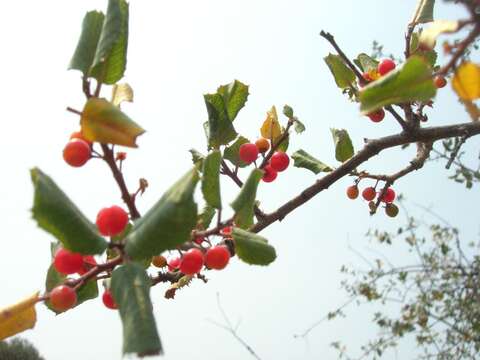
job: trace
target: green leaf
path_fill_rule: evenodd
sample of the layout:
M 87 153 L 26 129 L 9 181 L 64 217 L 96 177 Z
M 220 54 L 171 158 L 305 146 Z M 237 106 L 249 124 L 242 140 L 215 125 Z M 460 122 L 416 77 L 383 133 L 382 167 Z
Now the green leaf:
M 338 87 L 342 89 L 346 88 L 351 87 L 355 80 L 355 75 L 353 71 L 345 65 L 340 56 L 332 54 L 330 54 L 324 59 L 334 77 L 336 83 Z
M 288 105 L 284 105 L 283 110 L 283 114 L 290 119 L 291 118 L 293 118 L 294 114 L 293 108 L 292 107 Z
M 206 157 L 203 163 L 203 172 L 201 188 L 205 201 L 214 208 L 221 209 L 220 179 L 220 166 L 222 158 L 221 154 L 219 150 L 214 150 Z
M 234 221 L 236 225 L 241 228 L 247 228 L 253 224 L 254 208 L 256 198 L 256 194 L 259 182 L 263 176 L 263 171 L 259 169 L 253 169 L 248 178 L 241 188 L 240 192 L 235 200 L 230 204 L 235 211 Z
M 347 131 L 343 129 L 330 129 L 333 137 L 335 148 L 335 156 L 338 161 L 344 162 L 353 156 L 354 150 L 352 142 Z
M 278 151 L 286 152 L 288 150 L 289 144 L 290 134 L 288 134 L 285 138 L 280 144 L 277 148 Z M 285 128 L 282 127 L 282 135 L 285 131 Z
M 232 233 L 235 244 L 235 252 L 240 259 L 245 262 L 252 265 L 268 265 L 276 259 L 276 250 L 270 245 L 266 239 L 256 234 L 234 227 Z
M 199 179 L 198 173 L 196 169 L 192 169 L 171 187 L 153 207 L 141 218 L 136 222 L 133 229 L 126 238 L 126 245 L 125 249 L 128 255 L 137 260 L 141 260 L 161 253 L 166 250 L 173 249 L 187 241 L 190 240 L 191 230 L 195 227 L 197 219 L 197 206 L 193 198 L 193 194 L 197 183 Z
M 292 154 L 291 157 L 294 161 L 294 166 L 300 168 L 304 168 L 309 170 L 316 174 L 323 172 L 329 172 L 333 170 L 330 167 L 312 156 L 305 151 L 301 149 Z
M 129 4 L 124 0 L 109 0 L 106 16 L 90 72 L 90 75 L 94 77 L 99 81 L 106 84 L 113 84 L 122 78 L 126 68 L 126 64 L 128 41 Z
M 433 21 L 433 14 L 435 2 L 435 0 L 419 0 L 413 17 L 410 23 L 413 24 L 425 23 Z
M 364 53 L 360 53 L 357 57 L 356 62 L 356 64 L 360 66 L 363 72 L 377 71 L 378 61 L 368 55 Z
M 207 135 L 209 146 L 211 148 L 217 149 L 222 145 L 226 145 L 236 138 L 237 134 L 229 117 L 226 110 L 224 100 L 222 95 L 217 93 L 218 94 L 208 94 L 204 95 L 204 98 L 208 114 L 208 120 L 207 125 L 205 128 Z
M 137 137 L 143 134 L 145 130 L 131 119 L 116 106 L 103 98 L 99 98 L 91 97 L 86 103 L 82 111 L 81 120 L 82 133 L 85 138 L 90 141 L 108 144 L 113 144 L 131 147 L 137 147 L 136 141 Z
M 226 85 L 221 86 L 217 89 L 217 93 L 221 95 L 223 98 L 229 120 L 233 122 L 236 117 L 238 113 L 244 106 L 247 100 L 249 93 L 249 87 L 237 80 L 235 80 L 231 83 Z
M 197 166 L 200 169 L 204 168 L 203 167 L 203 163 L 205 159 L 205 156 L 195 149 L 194 150 L 193 148 L 188 151 L 191 153 L 192 159 L 193 164 Z
M 303 123 L 296 118 L 295 117 L 294 124 L 294 128 L 297 134 L 303 133 L 305 131 L 305 127 Z
M 146 272 L 140 265 L 133 263 L 128 263 L 114 270 L 112 274 L 111 285 L 112 294 L 118 307 L 123 326 L 123 353 L 126 354 L 134 353 L 142 356 L 162 354 L 163 350 L 157 330 L 153 313 L 153 309 L 150 297 L 150 280 Z
M 417 56 L 411 56 L 402 67 L 392 71 L 383 77 L 371 83 L 360 91 L 361 112 L 365 114 L 375 111 L 382 107 L 394 104 L 418 101 L 426 102 L 436 95 L 436 89 L 432 77 L 432 70 L 425 60 Z
M 247 166 L 250 165 L 246 163 L 241 160 L 239 156 L 239 150 L 240 146 L 246 143 L 247 143 L 251 142 L 246 138 L 242 136 L 239 136 L 235 142 L 229 146 L 225 148 L 224 153 L 224 159 L 226 159 L 236 166 L 242 167 L 242 168 Z
M 207 229 L 209 226 L 216 212 L 216 209 L 206 204 L 203 209 L 201 214 L 199 214 L 197 224 L 201 229 Z
M 105 239 L 98 234 L 96 227 L 89 221 L 50 177 L 37 168 L 31 169 L 31 176 L 34 187 L 34 202 L 32 210 L 33 217 L 37 222 L 38 226 L 51 234 L 59 240 L 66 249 L 83 254 L 99 254 L 103 253 L 107 246 Z
M 82 286 L 77 292 L 77 301 L 76 306 L 78 306 L 84 302 L 88 300 L 93 299 L 98 297 L 98 287 L 97 282 L 94 278 Z M 57 272 L 53 264 L 51 264 L 48 270 L 45 285 L 46 291 L 49 292 L 55 287 L 64 283 L 66 279 L 66 275 L 61 274 Z M 50 301 L 48 299 L 45 303 L 49 309 L 57 314 L 61 312 L 55 310 L 51 305 Z
M 82 25 L 82 31 L 75 51 L 69 65 L 69 69 L 79 70 L 86 76 L 88 76 L 89 70 L 93 62 L 98 42 L 100 37 L 103 24 L 105 17 L 102 12 L 94 11 L 90 11 L 85 16 Z

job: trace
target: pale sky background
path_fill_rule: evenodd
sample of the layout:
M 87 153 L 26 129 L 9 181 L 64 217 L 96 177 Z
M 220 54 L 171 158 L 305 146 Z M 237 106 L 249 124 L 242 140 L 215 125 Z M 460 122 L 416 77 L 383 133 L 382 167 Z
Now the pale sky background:
M 250 99 L 234 124 L 240 133 L 254 140 L 267 111 L 273 105 L 290 104 L 308 129 L 304 134 L 292 137 L 289 153 L 302 148 L 329 164 L 336 165 L 329 127 L 348 129 L 357 150 L 361 148 L 363 138 L 385 135 L 399 130 L 391 116 L 378 125 L 359 115 L 358 106 L 347 101 L 338 90 L 322 58 L 334 50 L 317 34 L 323 29 L 332 32 L 343 49 L 352 57 L 361 52 L 370 52 L 372 39 L 384 44 L 387 53 L 401 54 L 405 27 L 417 1 L 366 0 L 362 1 L 289 0 L 130 1 L 130 41 L 126 79 L 135 89 L 135 102 L 123 109 L 148 132 L 139 139 L 139 150 L 129 150 L 124 172 L 132 191 L 139 177 L 147 178 L 151 186 L 137 204 L 142 214 L 156 202 L 166 188 L 191 167 L 189 148 L 206 151 L 202 125 L 207 117 L 202 93 L 214 92 L 217 86 L 237 79 L 250 85 Z M 340 339 L 355 349 L 377 330 L 354 306 L 347 320 L 325 323 L 310 334 L 308 343 L 292 338 L 345 300 L 346 295 L 340 289 L 340 266 L 345 263 L 363 266 L 360 259 L 348 249 L 349 245 L 370 257 L 376 256 L 367 250 L 373 248 L 364 235 L 369 228 L 395 229 L 404 218 L 390 219 L 382 213 L 370 218 L 365 202 L 347 200 L 344 189 L 353 181 L 346 178 L 283 220 L 262 232 L 277 249 L 278 259 L 268 268 L 251 267 L 234 259 L 225 271 L 209 274 L 209 284 L 197 282 L 178 294 L 176 300 L 164 300 L 162 285 L 152 289 L 156 318 L 167 359 L 250 359 L 250 355 L 231 335 L 211 324 L 208 320 L 222 321 L 216 302 L 216 292 L 220 293 L 223 306 L 234 322 L 241 318 L 239 334 L 264 359 L 329 359 L 335 356 L 328 343 Z M 0 14 L 2 133 L 2 176 L 0 182 L 0 217 L 3 231 L 0 258 L 0 306 L 7 305 L 42 288 L 50 261 L 49 244 L 53 237 L 38 228 L 29 213 L 33 194 L 28 170 L 35 165 L 51 176 L 93 222 L 99 208 L 120 203 L 119 193 L 105 164 L 94 160 L 78 170 L 63 163 L 62 150 L 71 132 L 77 129 L 78 117 L 65 111 L 67 105 L 81 110 L 84 101 L 79 72 L 66 70 L 80 32 L 81 22 L 86 11 L 106 8 L 106 0 L 33 1 L 6 1 Z M 47 360 L 120 359 L 122 334 L 118 313 L 106 309 L 99 298 L 57 317 L 39 303 L 37 328 L 22 334 L 34 343 Z M 448 179 L 442 163 L 428 163 L 423 170 L 397 182 L 394 189 L 407 195 L 412 213 L 423 214 L 413 203 L 428 205 L 461 229 L 466 241 L 478 238 L 478 188 L 468 191 Z M 315 181 L 313 173 L 292 167 L 272 184 L 262 184 L 258 195 L 266 212 L 274 209 Z M 429 111 L 431 125 L 468 121 L 449 88 L 439 92 L 437 108 Z M 386 152 L 362 169 L 392 172 L 408 164 L 414 148 L 401 152 Z M 438 2 L 436 18 L 456 18 L 462 13 L 457 7 Z M 238 190 L 226 181 L 222 192 L 227 205 Z M 479 140 L 468 142 L 466 149 L 478 151 Z M 409 346 L 401 348 L 398 358 L 408 358 Z M 394 261 L 402 256 L 389 254 Z

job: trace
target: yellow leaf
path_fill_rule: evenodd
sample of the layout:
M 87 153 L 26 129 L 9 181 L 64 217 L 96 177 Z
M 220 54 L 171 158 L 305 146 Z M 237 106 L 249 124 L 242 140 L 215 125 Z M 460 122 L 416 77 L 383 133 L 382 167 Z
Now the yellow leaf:
M 262 137 L 271 140 L 273 144 L 276 139 L 281 136 L 281 128 L 278 119 L 278 117 L 275 106 L 272 106 L 271 110 L 267 112 L 267 117 L 262 126 L 260 130 Z
M 21 332 L 34 327 L 36 322 L 36 316 L 35 305 L 38 301 L 38 292 L 14 305 L 13 305 L 0 309 L 0 341 Z
M 117 84 L 113 85 L 112 90 L 112 98 L 111 102 L 116 106 L 118 106 L 124 101 L 133 102 L 133 96 L 134 98 L 133 90 L 129 84 L 127 83 L 123 83 L 125 84 Z
M 452 81 L 452 86 L 458 95 L 462 100 L 471 101 L 480 98 L 480 66 L 470 62 L 468 62 L 461 65 L 456 71 Z
M 100 143 L 121 145 L 129 147 L 137 147 L 135 139 L 146 131 L 133 121 L 116 106 L 104 99 L 94 98 L 90 98 L 85 105 L 82 113 L 81 120 L 82 134 L 87 140 Z
M 432 49 L 435 47 L 436 40 L 438 36 L 444 33 L 448 33 L 457 32 L 459 25 L 458 21 L 437 20 L 433 22 L 431 26 L 421 32 L 419 40 L 420 45 L 425 48 Z

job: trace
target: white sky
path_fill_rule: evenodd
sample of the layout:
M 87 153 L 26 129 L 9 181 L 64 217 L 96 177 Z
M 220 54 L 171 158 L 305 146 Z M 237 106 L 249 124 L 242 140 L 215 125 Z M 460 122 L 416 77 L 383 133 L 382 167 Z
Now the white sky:
M 403 31 L 417 1 L 372 0 L 358 1 L 291 0 L 200 1 L 132 1 L 128 66 L 125 80 L 135 89 L 135 103 L 123 109 L 148 132 L 139 139 L 140 149 L 129 151 L 124 173 L 132 190 L 141 176 L 147 178 L 151 186 L 137 204 L 144 213 L 191 164 L 188 149 L 206 150 L 202 124 L 207 118 L 202 95 L 236 78 L 250 85 L 250 100 L 235 122 L 238 132 L 255 139 L 266 112 L 274 103 L 279 109 L 288 102 L 307 127 L 307 132 L 291 140 L 290 153 L 300 148 L 335 166 L 330 127 L 347 128 L 358 150 L 364 138 L 385 135 L 399 130 L 391 117 L 374 125 L 340 94 L 322 58 L 333 50 L 317 35 L 322 29 L 332 32 L 349 56 L 370 51 L 374 39 L 385 45 L 387 53 L 400 54 L 403 48 Z M 250 355 L 228 334 L 206 320 L 222 321 L 216 303 L 216 293 L 220 292 L 223 306 L 233 320 L 242 318 L 239 333 L 263 359 L 314 359 L 334 357 L 328 343 L 341 338 L 354 347 L 364 342 L 375 329 L 357 314 L 345 322 L 326 323 L 310 334 L 308 345 L 292 337 L 344 301 L 345 295 L 339 288 L 339 267 L 345 263 L 355 264 L 361 262 L 348 248 L 349 244 L 363 253 L 370 245 L 363 235 L 370 227 L 395 228 L 403 219 L 390 220 L 382 214 L 370 218 L 365 202 L 347 200 L 344 192 L 352 179 L 344 179 L 279 223 L 262 232 L 277 249 L 278 261 L 266 268 L 250 267 L 235 259 L 225 271 L 209 274 L 209 284 L 196 282 L 173 300 L 164 300 L 161 286 L 151 289 L 158 327 L 168 359 L 247 359 Z M 29 213 L 33 195 L 28 170 L 35 165 L 51 176 L 93 222 L 99 208 L 120 202 L 119 193 L 104 164 L 93 161 L 80 169 L 69 168 L 60 155 L 70 133 L 77 128 L 77 117 L 65 111 L 66 105 L 81 109 L 83 102 L 79 73 L 66 70 L 77 40 L 85 11 L 106 8 L 106 0 L 36 1 L 8 1 L 0 14 L 2 85 L 0 89 L 3 127 L 0 216 L 3 224 L 2 249 L 0 255 L 1 307 L 43 288 L 48 263 L 50 235 L 37 228 Z M 99 298 L 57 317 L 39 305 L 37 329 L 24 333 L 48 360 L 119 359 L 121 355 L 121 325 L 117 313 L 104 308 Z M 466 236 L 475 237 L 479 231 L 473 199 L 478 199 L 478 188 L 468 191 L 448 180 L 441 163 L 428 163 L 423 171 L 399 181 L 394 187 L 413 202 L 431 206 L 463 231 Z M 267 211 L 288 200 L 315 180 L 313 173 L 292 167 L 274 183 L 261 185 L 259 198 Z M 432 125 L 468 120 L 448 88 L 440 92 L 438 106 L 430 112 Z M 406 165 L 414 149 L 401 152 L 389 152 L 370 163 L 365 169 L 392 172 Z M 456 17 L 456 7 L 439 4 L 437 17 Z M 225 203 L 229 203 L 238 191 L 228 182 L 223 188 Z M 471 140 L 465 149 L 478 149 L 478 140 Z

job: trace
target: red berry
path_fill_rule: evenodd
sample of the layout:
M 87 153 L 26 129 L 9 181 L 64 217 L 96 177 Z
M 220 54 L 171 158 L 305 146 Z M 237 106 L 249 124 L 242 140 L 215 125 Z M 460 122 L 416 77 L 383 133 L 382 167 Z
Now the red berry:
M 446 86 L 447 82 L 447 80 L 442 76 L 436 76 L 434 79 L 435 86 L 438 88 L 442 88 Z
M 376 193 L 375 188 L 371 187 L 366 187 L 362 192 L 362 196 L 365 200 L 370 201 L 374 199 L 376 195 Z
M 256 145 L 252 143 L 245 143 L 240 146 L 239 151 L 239 156 L 242 161 L 248 164 L 249 164 L 256 160 L 258 156 L 259 152 L 259 151 Z
M 205 237 L 201 236 L 196 236 L 193 241 L 197 244 L 199 245 L 203 243 L 205 241 Z
M 385 116 L 385 113 L 383 109 L 380 109 L 378 110 L 368 114 L 366 115 L 374 122 L 379 122 L 383 120 Z
M 264 174 L 262 178 L 263 181 L 268 183 L 273 181 L 276 179 L 277 175 L 277 171 L 276 171 L 272 168 L 270 164 L 268 164 L 263 168 Z
M 78 271 L 78 274 L 82 275 L 84 274 L 93 267 L 97 265 L 97 263 L 95 259 L 92 255 L 85 255 L 87 256 L 83 256 L 83 262 L 82 269 Z
M 284 152 L 280 152 L 280 151 L 273 154 L 270 160 L 270 165 L 275 171 L 279 172 L 283 171 L 288 167 L 289 163 L 289 156 Z
M 174 257 L 176 258 L 170 258 L 168 261 L 168 267 L 169 271 L 173 272 L 174 271 L 179 268 L 181 261 L 182 260 L 178 257 Z
M 357 185 L 352 185 L 347 188 L 347 197 L 351 199 L 355 199 L 357 198 L 359 194 L 359 190 Z
M 77 301 L 77 297 L 76 293 L 74 289 L 65 285 L 61 285 L 54 288 L 50 293 L 50 301 L 51 305 L 56 311 L 61 312 L 65 311 L 75 306 Z
M 117 309 L 118 307 L 114 300 L 112 295 L 110 291 L 106 289 L 102 296 L 102 300 L 105 306 L 110 309 Z
M 76 138 L 69 141 L 65 147 L 63 151 L 63 157 L 65 161 L 71 166 L 76 167 L 81 167 L 90 159 L 91 155 L 91 150 L 89 144 L 83 140 Z
M 65 274 L 71 274 L 76 273 L 82 270 L 83 266 L 83 257 L 81 254 L 72 252 L 63 248 L 59 248 L 55 254 L 54 261 L 54 266 L 56 270 L 60 273 Z
M 381 199 L 382 202 L 388 203 L 392 203 L 394 200 L 396 196 L 395 191 L 391 188 L 387 188 L 384 194 Z
M 91 147 L 92 143 L 92 142 L 86 139 L 81 132 L 82 131 L 75 131 L 77 132 L 73 132 L 70 136 L 70 140 L 75 139 L 80 139 L 84 141 L 90 145 Z
M 386 75 L 386 74 L 395 69 L 396 65 L 394 61 L 390 59 L 384 59 L 380 61 L 377 67 L 377 69 L 378 73 L 382 76 Z
M 224 227 L 224 228 L 220 230 L 220 233 L 225 236 L 231 236 L 232 234 L 233 227 L 231 226 L 228 226 Z
M 182 273 L 186 275 L 192 275 L 199 272 L 202 268 L 204 263 L 204 257 L 202 251 L 194 248 L 189 250 L 185 253 L 181 259 L 180 266 L 179 268 Z
M 129 219 L 127 212 L 120 207 L 115 205 L 108 208 L 104 208 L 100 210 L 97 216 L 96 220 L 96 224 L 100 233 L 104 236 L 114 236 L 119 234 L 124 231 L 128 223 Z
M 268 140 L 264 138 L 260 138 L 256 140 L 255 144 L 257 147 L 259 152 L 262 153 L 266 152 L 270 147 L 270 144 Z
M 221 245 L 217 246 L 208 249 L 205 255 L 205 264 L 208 268 L 213 269 L 219 270 L 224 269 L 227 265 L 229 261 L 230 257 L 230 252 L 226 246 Z

